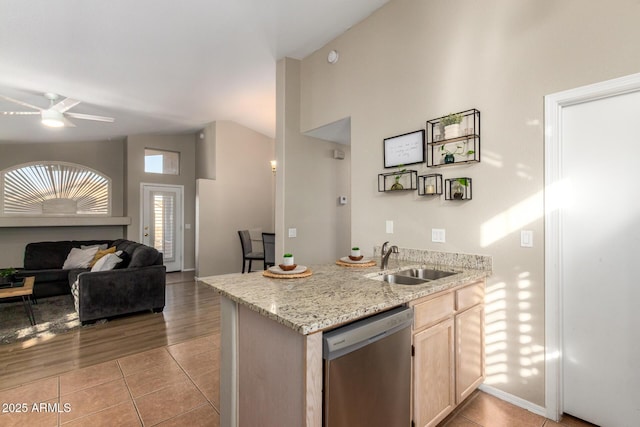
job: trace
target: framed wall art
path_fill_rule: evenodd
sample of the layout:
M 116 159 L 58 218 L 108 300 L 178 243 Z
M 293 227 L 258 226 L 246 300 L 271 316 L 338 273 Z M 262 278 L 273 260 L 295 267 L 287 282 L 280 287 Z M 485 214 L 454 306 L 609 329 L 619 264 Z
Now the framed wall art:
M 400 165 L 409 165 L 425 162 L 425 130 L 416 131 L 384 139 L 383 141 L 384 157 L 384 167 L 389 168 L 396 167 Z

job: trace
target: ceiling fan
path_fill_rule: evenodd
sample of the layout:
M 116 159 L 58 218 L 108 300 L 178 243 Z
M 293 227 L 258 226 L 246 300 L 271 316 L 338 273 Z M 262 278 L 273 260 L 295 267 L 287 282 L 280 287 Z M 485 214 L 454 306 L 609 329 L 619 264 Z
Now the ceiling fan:
M 0 111 L 1 115 L 41 115 L 41 123 L 46 126 L 53 127 L 75 127 L 75 124 L 68 120 L 67 117 L 79 119 L 107 122 L 114 122 L 113 118 L 101 116 L 76 113 L 68 112 L 68 110 L 78 105 L 81 101 L 76 100 L 69 98 L 62 99 L 58 94 L 50 93 L 45 93 L 44 97 L 48 99 L 50 103 L 49 108 L 43 108 L 21 101 L 6 96 L 0 95 L 0 98 L 38 111 Z

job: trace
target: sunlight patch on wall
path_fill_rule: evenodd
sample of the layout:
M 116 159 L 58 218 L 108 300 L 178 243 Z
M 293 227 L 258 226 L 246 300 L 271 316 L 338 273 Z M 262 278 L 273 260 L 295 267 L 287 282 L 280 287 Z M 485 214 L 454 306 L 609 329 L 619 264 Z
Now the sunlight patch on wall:
M 482 162 L 494 167 L 498 168 L 502 168 L 503 166 L 503 161 L 501 155 L 495 152 L 488 150 L 483 150 L 482 155 Z
M 532 293 L 528 289 L 532 288 L 532 282 L 529 280 L 530 272 L 521 272 L 518 276 L 517 286 L 519 290 L 517 293 L 518 297 L 518 305 L 520 312 L 518 315 L 518 326 L 520 349 L 520 355 L 519 362 L 520 366 L 519 373 L 520 377 L 525 378 L 540 375 L 539 366 L 544 363 L 544 347 L 533 342 L 532 334 L 534 330 L 532 323 L 534 316 L 530 313 Z
M 490 385 L 503 384 L 508 381 L 508 362 L 507 347 L 508 336 L 507 332 L 506 299 L 506 283 L 502 282 L 498 282 L 487 286 L 485 298 L 485 370 L 486 376 L 485 383 Z
M 508 209 L 498 214 L 481 225 L 481 247 L 487 247 L 499 240 L 516 231 L 520 230 L 525 226 L 543 217 L 544 212 L 549 213 L 566 206 L 570 202 L 569 191 L 570 183 L 566 179 L 554 183 L 546 187 L 546 207 L 544 201 L 545 194 L 542 190 Z
M 481 225 L 481 246 L 486 247 L 505 237 L 511 233 L 520 229 L 538 219 L 542 217 L 543 213 L 542 207 L 543 205 L 543 192 L 541 191 L 493 217 Z

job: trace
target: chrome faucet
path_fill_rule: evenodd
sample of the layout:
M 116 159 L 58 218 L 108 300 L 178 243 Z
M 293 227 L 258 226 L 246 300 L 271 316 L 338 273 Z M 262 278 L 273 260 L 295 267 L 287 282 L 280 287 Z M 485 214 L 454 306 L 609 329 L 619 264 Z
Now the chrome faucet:
M 390 247 L 387 252 L 387 247 L 389 243 L 388 241 L 383 243 L 381 250 L 381 269 L 383 270 L 387 269 L 389 256 L 393 253 L 399 253 L 399 251 L 398 247 L 394 245 Z

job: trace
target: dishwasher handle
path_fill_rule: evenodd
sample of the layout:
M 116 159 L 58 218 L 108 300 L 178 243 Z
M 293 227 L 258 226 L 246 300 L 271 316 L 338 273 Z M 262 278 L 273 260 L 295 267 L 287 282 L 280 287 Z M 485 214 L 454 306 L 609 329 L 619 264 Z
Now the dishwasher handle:
M 323 358 L 327 360 L 332 360 L 357 350 L 367 345 L 377 341 L 400 330 L 411 326 L 413 318 L 413 309 L 410 307 L 399 307 L 388 311 L 363 319 L 342 327 L 323 334 Z

